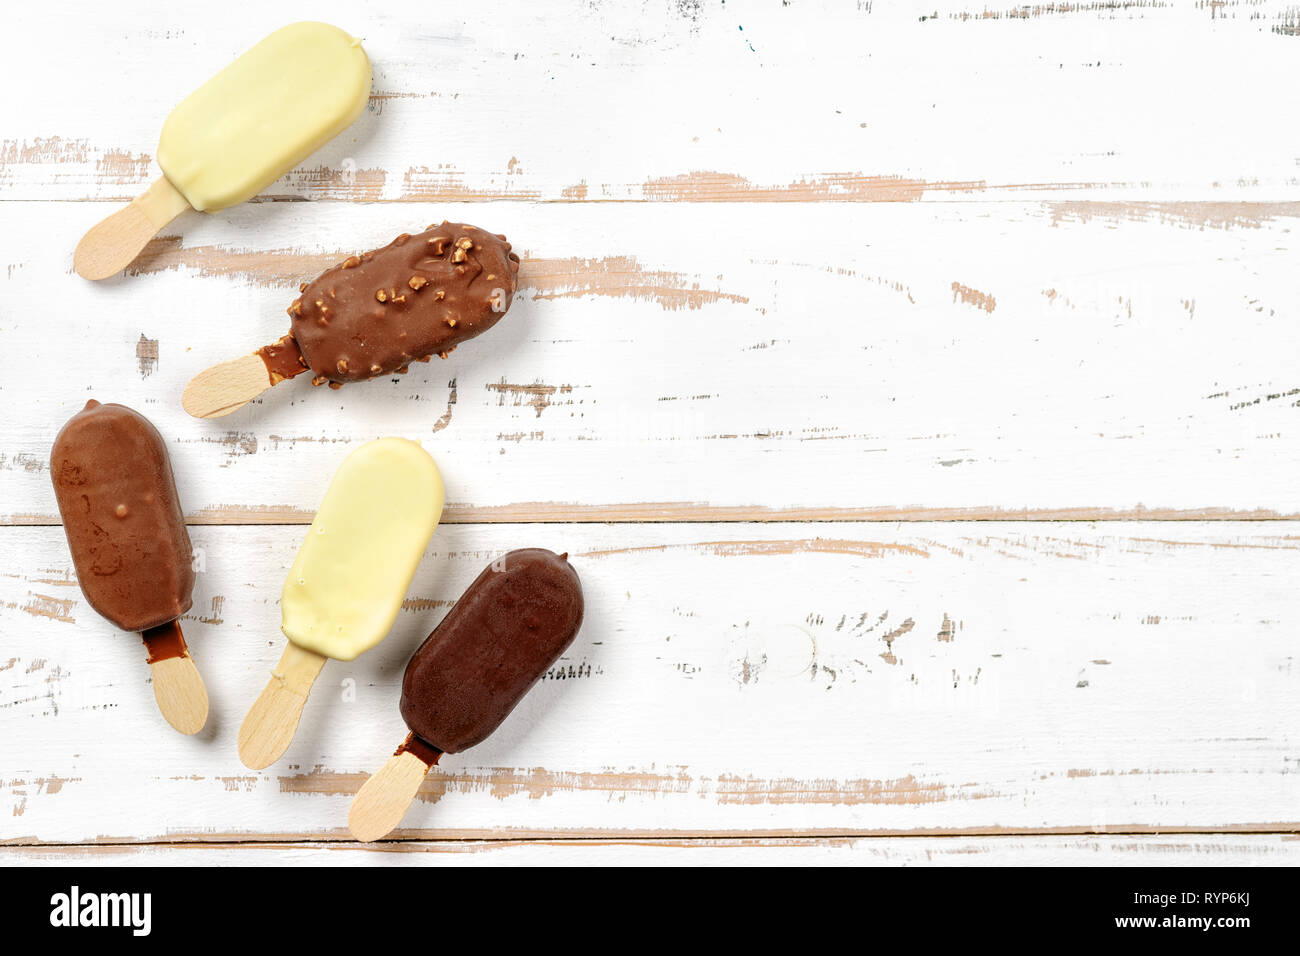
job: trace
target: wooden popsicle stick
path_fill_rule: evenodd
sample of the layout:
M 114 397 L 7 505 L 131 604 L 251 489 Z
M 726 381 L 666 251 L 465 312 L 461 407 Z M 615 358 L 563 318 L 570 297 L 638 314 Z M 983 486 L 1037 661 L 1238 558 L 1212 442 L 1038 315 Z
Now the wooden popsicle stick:
M 350 808 L 348 822 L 351 833 L 359 842 L 372 842 L 382 838 L 398 826 L 428 772 L 442 754 L 429 748 L 433 755 L 429 760 L 403 746 L 385 764 L 381 769 L 369 778 L 356 794 Z
M 245 717 L 238 734 L 238 750 L 241 761 L 251 769 L 260 770 L 275 762 L 285 751 L 293 739 L 308 695 L 327 658 L 289 642 L 271 678 Z
M 142 636 L 149 653 L 148 662 L 151 668 L 155 698 L 160 711 L 169 724 L 178 731 L 187 735 L 195 734 L 204 727 L 209 712 L 209 701 L 203 680 L 190 655 L 178 622 L 172 622 L 143 632 Z
M 126 268 L 156 233 L 191 206 L 185 197 L 163 176 L 154 182 L 146 192 L 90 229 L 81 239 L 74 252 L 74 269 L 83 278 L 94 280 L 108 278 Z
M 210 367 L 192 378 L 185 388 L 182 397 L 182 405 L 186 412 L 197 418 L 216 418 L 231 414 L 275 385 L 259 352 L 251 354 Z

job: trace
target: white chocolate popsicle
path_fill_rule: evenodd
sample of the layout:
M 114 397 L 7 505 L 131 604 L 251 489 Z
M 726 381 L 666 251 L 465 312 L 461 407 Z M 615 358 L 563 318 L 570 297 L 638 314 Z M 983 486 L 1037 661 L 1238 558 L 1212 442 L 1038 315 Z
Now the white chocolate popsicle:
M 290 641 L 268 684 L 245 718 L 238 735 L 239 755 L 247 767 L 260 770 L 279 759 L 291 741 L 308 694 L 327 658 L 349 661 L 379 643 L 392 628 L 417 567 L 440 518 L 444 502 L 443 480 L 432 458 L 418 443 L 400 438 L 383 438 L 361 445 L 344 460 L 333 479 L 285 581 L 282 593 L 282 630 Z
M 144 194 L 91 229 L 79 243 L 73 260 L 77 272 L 87 279 L 106 278 L 127 267 L 154 234 L 187 208 L 213 212 L 252 198 L 349 126 L 366 107 L 371 83 L 371 66 L 359 39 L 330 24 L 309 21 L 290 24 L 267 36 L 182 101 L 165 120 L 156 157 L 164 175 Z

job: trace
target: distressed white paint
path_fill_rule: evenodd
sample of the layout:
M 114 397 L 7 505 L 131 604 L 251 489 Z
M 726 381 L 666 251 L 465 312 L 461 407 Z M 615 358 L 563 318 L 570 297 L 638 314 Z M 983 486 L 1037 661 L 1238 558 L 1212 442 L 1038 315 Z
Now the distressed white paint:
M 35 866 L 260 866 L 269 865 L 423 866 L 546 865 L 575 866 L 736 866 L 789 865 L 916 866 L 1221 866 L 1296 865 L 1300 856 L 1300 841 L 1282 835 L 1173 835 L 887 838 L 631 840 L 535 841 L 410 841 L 376 847 L 348 843 L 318 844 L 228 844 L 0 848 L 0 859 L 7 863 Z
M 407 169 L 439 169 L 474 189 L 533 191 L 548 199 L 584 182 L 592 199 L 643 199 L 645 182 L 699 170 L 714 170 L 777 186 L 838 171 L 987 184 L 1002 193 L 1047 186 L 1049 194 L 1178 199 L 1295 196 L 1297 146 L 1284 117 L 1300 114 L 1300 37 L 1273 32 L 1300 24 L 1288 0 L 1215 4 L 1181 0 L 1052 12 L 1020 19 L 982 20 L 981 14 L 1022 9 L 1027 5 L 950 0 L 921 7 L 906 0 L 803 0 L 790 4 L 640 3 L 486 0 L 470 8 L 371 13 L 351 2 L 264 3 L 236 17 L 190 0 L 167 5 L 78 3 L 14 11 L 3 79 L 12 91 L 1 138 L 21 144 L 55 136 L 84 147 L 85 161 L 63 168 L 40 164 L 6 169 L 0 191 L 9 198 L 117 198 L 131 195 L 133 183 L 106 182 L 95 164 L 108 152 L 151 157 L 163 118 L 182 96 L 271 29 L 303 16 L 336 22 L 362 35 L 375 67 L 376 102 L 360 122 L 306 165 L 385 170 L 384 198 L 401 198 Z M 51 75 L 49 53 L 52 46 L 76 51 L 77 76 Z M 272 189 L 280 195 L 323 191 L 291 180 Z
M 67 242 L 103 210 L 96 204 L 4 204 L 42 220 L 44 232 L 0 232 L 0 262 L 12 263 L 0 312 L 0 339 L 11 361 L 0 391 L 12 416 L 0 448 L 0 513 L 55 519 L 45 462 L 54 432 L 90 396 L 138 406 L 170 437 L 186 510 L 192 514 L 263 505 L 311 511 L 348 446 L 383 433 L 423 439 L 446 473 L 449 500 L 460 504 L 700 502 L 715 506 L 1233 508 L 1300 513 L 1296 463 L 1300 288 L 1290 218 L 1267 219 L 1256 228 L 1188 228 L 1175 222 L 1062 218 L 1040 203 L 655 205 L 355 205 L 332 203 L 249 206 L 185 230 L 185 246 L 346 254 L 450 215 L 506 232 L 531 259 L 633 257 L 649 275 L 630 275 L 631 295 L 542 299 L 526 291 L 498 328 L 408 375 L 328 391 L 296 378 L 231 417 L 202 423 L 183 414 L 178 395 L 193 373 L 273 340 L 285 331 L 296 285 L 272 287 L 180 268 L 92 285 L 70 273 Z M 738 298 L 666 310 L 655 288 L 672 281 Z M 58 341 L 84 342 L 56 373 L 45 360 L 55 322 Z M 157 368 L 142 376 L 136 352 L 141 336 L 158 341 Z M 953 294 L 954 281 L 997 299 L 991 314 Z M 548 408 L 500 385 L 554 387 Z M 200 254 L 200 262 L 244 264 L 219 250 Z M 447 411 L 453 377 L 457 400 L 446 428 L 433 431 Z
M 487 0 L 473 8 L 366 15 L 349 3 L 265 3 L 235 18 L 180 0 L 169 5 L 76 3 L 13 11 L 0 78 L 11 91 L 0 125 L 0 329 L 0 525 L 57 522 L 45 461 L 55 431 L 90 395 L 139 407 L 168 435 L 185 508 L 198 522 L 305 520 L 349 446 L 384 433 L 420 438 L 438 458 L 461 518 L 485 507 L 545 520 L 559 503 L 688 521 L 723 509 L 947 509 L 959 515 L 1023 509 L 1297 513 L 1296 226 L 1299 201 L 1300 21 L 1291 2 L 1035 7 L 883 2 L 740 5 Z M 1274 834 L 710 840 L 709 835 L 1141 828 L 1297 829 L 1297 523 L 1281 523 L 458 525 L 441 529 L 412 594 L 441 604 L 408 610 L 385 645 L 352 665 L 329 664 L 287 760 L 263 773 L 245 772 L 233 753 L 236 726 L 279 652 L 276 599 L 302 527 L 195 527 L 206 565 L 186 630 L 213 697 L 211 726 L 194 740 L 171 733 L 156 713 L 139 642 L 115 633 L 82 602 L 58 527 L 0 527 L 0 842 L 222 840 L 236 846 L 5 847 L 5 862 L 361 862 L 1294 863 L 1294 840 Z M 630 290 L 556 298 L 525 290 L 505 324 L 443 362 L 335 393 L 292 382 L 224 422 L 196 423 L 179 411 L 178 392 L 192 373 L 279 336 L 301 256 L 357 251 L 446 216 L 504 231 L 531 260 L 589 259 L 632 271 Z M 71 250 L 82 231 L 149 181 L 160 120 L 183 94 L 265 32 L 306 15 L 361 32 L 375 65 L 375 98 L 357 125 L 272 188 L 264 201 L 170 226 L 188 266 L 90 285 L 70 274 Z M 344 839 L 348 782 L 377 767 L 402 734 L 395 693 L 405 657 L 489 556 L 526 543 L 572 550 L 589 592 L 589 622 L 563 665 L 574 679 L 544 681 L 490 741 L 446 762 L 450 791 L 408 814 L 404 836 L 620 835 L 615 842 L 410 843 L 412 854 L 248 839 Z M 288 251 L 280 286 L 249 280 L 233 255 Z M 556 387 L 541 404 L 499 384 Z M 157 366 L 139 368 L 140 338 L 157 340 Z M 355 704 L 338 699 L 346 677 L 358 681 Z M 52 48 L 77 72 L 48 69 Z
M 1296 523 L 1180 523 L 1159 528 L 1128 524 L 606 525 L 454 526 L 441 528 L 411 590 L 416 599 L 451 601 L 491 558 L 512 547 L 538 545 L 571 552 L 590 602 L 583 631 L 558 666 L 567 679 L 543 681 L 488 742 L 443 761 L 453 789 L 434 802 L 417 803 L 404 822 L 408 834 L 531 831 L 892 831 L 1075 827 L 1295 827 L 1300 777 L 1292 729 L 1300 717 L 1294 637 L 1300 614 L 1294 583 L 1300 564 Z M 316 687 L 297 737 L 282 761 L 261 773 L 244 770 L 235 756 L 236 727 L 280 653 L 279 586 L 298 545 L 301 527 L 194 528 L 206 564 L 185 629 L 213 701 L 209 728 L 193 739 L 170 732 L 155 711 L 139 641 L 116 632 L 81 602 L 58 528 L 5 528 L 0 541 L 31 572 L 0 580 L 5 651 L 2 839 L 56 841 L 226 835 L 340 836 L 355 778 L 331 784 L 328 774 L 363 775 L 376 769 L 405 735 L 396 704 L 403 663 L 444 610 L 408 610 L 381 647 L 350 664 L 329 663 Z M 63 600 L 63 622 L 29 612 Z M 343 700 L 347 680 L 355 681 L 356 702 Z

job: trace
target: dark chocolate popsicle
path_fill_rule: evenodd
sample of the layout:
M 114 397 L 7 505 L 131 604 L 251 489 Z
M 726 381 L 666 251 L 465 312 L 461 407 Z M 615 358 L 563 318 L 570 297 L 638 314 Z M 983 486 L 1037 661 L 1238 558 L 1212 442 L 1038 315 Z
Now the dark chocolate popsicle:
M 81 590 L 92 608 L 124 631 L 142 631 L 154 677 L 155 695 L 166 719 L 184 733 L 197 733 L 207 718 L 207 696 L 176 620 L 191 607 L 195 578 L 192 549 L 164 439 L 146 418 L 126 406 L 89 401 L 58 433 L 51 454 L 51 477 Z
M 473 746 L 489 736 L 574 639 L 583 618 L 583 595 L 577 574 L 565 558 L 544 549 L 513 550 L 480 574 L 410 660 L 405 671 L 400 705 L 402 717 L 414 735 L 442 752 L 455 753 Z
M 390 761 L 361 788 L 353 804 L 348 823 L 354 835 L 361 841 L 377 840 L 396 826 L 428 770 L 441 756 L 474 746 L 492 733 L 572 642 L 582 624 L 584 604 L 580 580 L 565 556 L 542 549 L 512 550 L 481 573 L 411 658 L 404 675 L 400 709 L 411 733 Z

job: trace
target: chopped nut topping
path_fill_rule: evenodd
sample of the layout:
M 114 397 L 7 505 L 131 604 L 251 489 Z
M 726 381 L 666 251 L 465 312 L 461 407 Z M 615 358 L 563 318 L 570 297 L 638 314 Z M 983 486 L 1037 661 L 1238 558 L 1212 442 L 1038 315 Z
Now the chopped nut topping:
M 376 291 L 375 296 L 376 300 L 382 303 L 387 301 L 388 296 L 385 290 L 380 289 Z
M 371 374 L 379 374 L 382 370 L 380 365 L 376 364 L 372 364 L 370 367 Z
M 466 267 L 463 265 L 458 265 L 456 269 L 457 274 L 463 275 L 466 271 Z
M 454 318 L 448 318 L 445 323 L 450 327 L 454 328 L 457 324 L 457 320 Z
M 408 280 L 408 285 L 412 290 L 417 291 L 427 285 L 428 281 L 424 276 L 414 275 Z
M 446 294 L 445 291 L 440 289 L 441 290 L 437 290 L 436 299 L 440 301 L 444 299 Z
M 452 261 L 456 263 L 460 263 L 466 261 L 466 254 L 463 248 L 457 248 L 453 254 Z
M 332 381 L 328 383 L 329 387 L 333 390 L 337 390 L 342 387 L 342 383 Z
M 439 353 L 440 359 L 446 360 L 449 355 L 449 351 L 444 351 Z
M 313 386 L 319 386 L 327 383 L 328 379 L 324 376 L 316 376 L 312 378 L 311 382 Z
M 353 268 L 359 265 L 361 261 L 359 257 L 353 254 L 343 261 L 341 267 L 345 269 Z
M 405 295 L 398 295 L 394 294 L 392 298 L 392 302 L 399 304 L 404 304 L 406 300 Z
M 288 314 L 292 316 L 301 316 L 302 312 L 302 304 L 301 299 L 296 299 L 287 310 Z
M 406 243 L 411 237 L 409 233 L 402 233 L 395 238 L 392 244 L 400 246 Z
M 445 252 L 446 245 L 449 240 L 447 237 L 438 236 L 440 237 L 432 237 L 426 240 L 427 244 L 432 247 L 432 255 L 441 257 Z
M 495 279 L 496 278 L 495 274 L 489 274 L 486 276 L 486 280 L 490 281 Z
M 348 362 L 344 359 L 340 359 L 336 364 L 337 369 L 340 374 L 346 373 L 348 370 Z
M 308 282 L 302 282 L 299 286 L 299 293 L 304 292 L 308 286 Z

